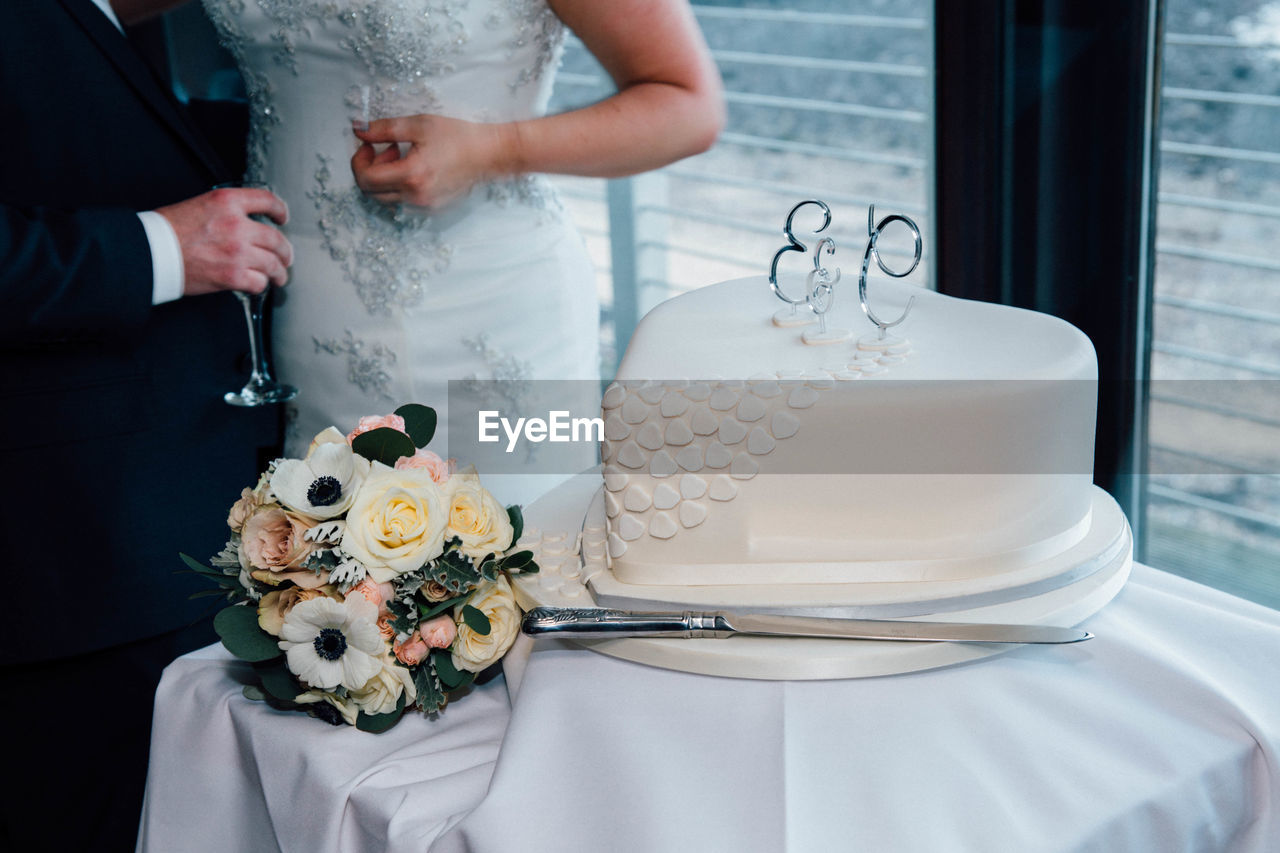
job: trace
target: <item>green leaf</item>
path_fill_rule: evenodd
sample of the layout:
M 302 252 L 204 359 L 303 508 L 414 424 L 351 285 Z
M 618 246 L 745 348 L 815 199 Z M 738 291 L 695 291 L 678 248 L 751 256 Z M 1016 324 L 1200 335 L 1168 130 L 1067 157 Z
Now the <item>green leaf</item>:
M 382 427 L 357 435 L 352 444 L 353 451 L 371 461 L 381 462 L 391 468 L 398 459 L 405 456 L 413 456 L 416 450 L 413 440 L 407 435 L 397 430 L 386 427 Z
M 480 569 L 481 576 L 486 580 L 492 582 L 496 582 L 499 574 L 499 567 L 496 560 L 490 558 L 482 562 Z
M 417 623 L 416 608 L 411 604 L 395 598 L 387 602 L 388 611 L 394 616 L 390 621 L 391 626 L 397 633 L 411 633 Z
M 481 610 L 469 604 L 463 606 L 461 612 L 461 616 L 464 623 L 475 633 L 482 636 L 487 636 L 491 630 L 490 620 Z
M 268 694 L 276 699 L 288 702 L 293 702 L 297 696 L 304 692 L 297 680 L 282 661 L 255 665 L 263 690 Z
M 380 733 L 389 729 L 397 723 L 402 716 L 405 703 L 405 694 L 402 693 L 394 711 L 376 715 L 371 715 L 362 711 L 357 715 L 356 728 L 363 731 L 373 733 Z
M 470 559 L 457 550 L 445 553 L 426 569 L 427 576 L 441 584 L 450 594 L 457 595 L 469 591 L 476 586 L 481 576 Z
M 506 508 L 513 531 L 511 542 L 512 547 L 522 537 L 524 528 L 524 520 L 521 507 L 518 505 L 513 505 Z
M 437 413 L 433 408 L 418 404 L 406 404 L 395 410 L 395 413 L 404 419 L 407 433 L 417 448 L 425 447 L 432 439 L 437 427 Z
M 439 711 L 447 702 L 445 691 L 437 677 L 430 666 L 425 663 L 413 669 L 414 684 L 417 690 L 417 697 L 416 702 L 424 713 Z
M 500 561 L 499 568 L 505 571 L 515 573 L 525 572 L 536 573 L 538 569 L 532 550 L 521 550 L 508 555 Z
M 445 600 L 433 605 L 419 603 L 419 621 L 425 621 L 432 618 L 464 601 L 469 597 L 469 593 Z
M 282 655 L 277 639 L 263 631 L 258 624 L 256 608 L 242 605 L 233 605 L 218 612 L 214 618 L 214 627 L 228 651 L 240 659 L 252 662 L 269 661 Z
M 434 665 L 437 675 L 441 683 L 447 690 L 451 691 L 459 688 L 470 682 L 473 673 L 458 670 L 453 664 L 450 651 L 442 649 L 432 651 L 431 660 Z
M 264 701 L 266 696 L 262 689 L 257 685 L 245 685 L 242 689 L 242 695 L 251 701 Z

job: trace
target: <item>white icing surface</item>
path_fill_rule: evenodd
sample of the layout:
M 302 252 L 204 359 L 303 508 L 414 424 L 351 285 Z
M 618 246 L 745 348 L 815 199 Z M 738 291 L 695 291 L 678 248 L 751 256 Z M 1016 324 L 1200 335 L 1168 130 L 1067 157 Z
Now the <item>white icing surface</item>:
M 900 335 L 880 339 L 855 302 L 841 300 L 827 319 L 859 337 L 834 346 L 806 346 L 798 329 L 781 329 L 769 320 L 777 302 L 762 277 L 721 283 L 680 296 L 658 306 L 638 325 L 606 402 L 605 479 L 610 492 L 643 480 L 646 496 L 671 477 L 702 470 L 705 493 L 609 514 L 611 527 L 626 543 L 625 552 L 611 547 L 613 575 L 623 583 L 695 585 L 866 583 L 988 576 L 1016 569 L 1077 544 L 1089 528 L 1096 372 L 1094 349 L 1082 333 L 1061 320 L 1033 312 L 951 298 L 894 282 L 877 282 L 877 306 L 895 316 L 913 295 L 918 300 Z M 682 522 L 678 531 L 664 521 L 654 526 L 654 513 L 670 511 Z

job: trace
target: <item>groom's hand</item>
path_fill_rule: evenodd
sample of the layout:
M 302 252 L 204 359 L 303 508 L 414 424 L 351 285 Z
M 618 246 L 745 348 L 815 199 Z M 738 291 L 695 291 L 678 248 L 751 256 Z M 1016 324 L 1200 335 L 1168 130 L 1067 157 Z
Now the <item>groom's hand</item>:
M 190 296 L 226 290 L 260 293 L 270 284 L 285 285 L 293 256 L 292 246 L 278 229 L 249 217 L 263 216 L 283 226 L 288 218 L 287 207 L 281 199 L 266 189 L 226 188 L 215 190 L 173 205 L 156 209 L 172 226 L 181 247 L 184 270 L 184 295 Z

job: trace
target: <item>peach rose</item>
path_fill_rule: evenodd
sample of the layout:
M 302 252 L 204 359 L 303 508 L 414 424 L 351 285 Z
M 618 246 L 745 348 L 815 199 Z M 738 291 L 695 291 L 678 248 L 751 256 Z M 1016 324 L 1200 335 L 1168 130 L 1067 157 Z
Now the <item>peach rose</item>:
M 395 618 L 394 614 L 387 612 L 379 616 L 376 623 L 379 630 L 384 639 L 390 642 L 394 642 L 397 632 L 392 623 Z
M 403 417 L 393 414 L 381 416 L 365 416 L 361 417 L 356 428 L 349 433 L 347 437 L 348 443 L 352 442 L 358 435 L 380 428 L 390 428 L 405 433 L 406 427 Z
M 409 667 L 419 664 L 429 653 L 430 647 L 416 631 L 402 643 L 397 643 L 394 648 L 394 653 L 397 659 Z
M 315 548 L 315 544 L 307 541 L 303 536 L 312 525 L 311 521 L 278 507 L 257 511 L 246 522 L 241 530 L 241 564 L 252 570 L 262 570 L 278 573 L 283 570 L 298 569 Z
M 278 637 L 285 615 L 298 603 L 325 595 L 337 601 L 343 601 L 342 595 L 332 586 L 327 585 L 314 589 L 304 589 L 293 586 L 268 592 L 258 602 L 258 621 L 261 628 L 268 633 Z
M 351 589 L 349 594 L 358 593 L 371 603 L 379 607 L 379 613 L 384 615 L 387 611 L 387 603 L 394 598 L 394 585 L 390 583 L 375 583 L 370 578 L 366 578 Z
M 396 470 L 421 469 L 428 471 L 435 483 L 440 484 L 447 482 L 456 470 L 457 465 L 456 460 L 452 459 L 445 460 L 437 454 L 424 448 L 419 448 L 413 456 L 399 458 L 394 465 Z
M 454 620 L 449 615 L 442 614 L 424 623 L 420 623 L 416 631 L 430 648 L 447 648 L 453 643 L 457 633 L 457 626 Z

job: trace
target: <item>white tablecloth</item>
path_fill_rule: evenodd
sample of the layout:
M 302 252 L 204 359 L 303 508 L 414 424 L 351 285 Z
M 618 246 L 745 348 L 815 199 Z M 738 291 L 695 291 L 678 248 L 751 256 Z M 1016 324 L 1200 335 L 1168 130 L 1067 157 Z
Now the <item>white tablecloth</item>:
M 1118 599 L 1087 623 L 1098 638 L 1072 647 L 1022 647 L 1001 656 L 929 672 L 849 681 L 768 682 L 721 679 L 655 669 L 552 643 L 538 646 L 525 665 L 513 706 L 501 678 L 484 686 L 433 721 L 414 715 L 379 737 L 272 710 L 243 698 L 236 677 L 245 670 L 216 647 L 188 655 L 170 666 L 158 690 L 153 752 L 139 846 L 144 851 L 512 851 L 830 851 L 1280 851 L 1280 613 L 1138 565 Z

